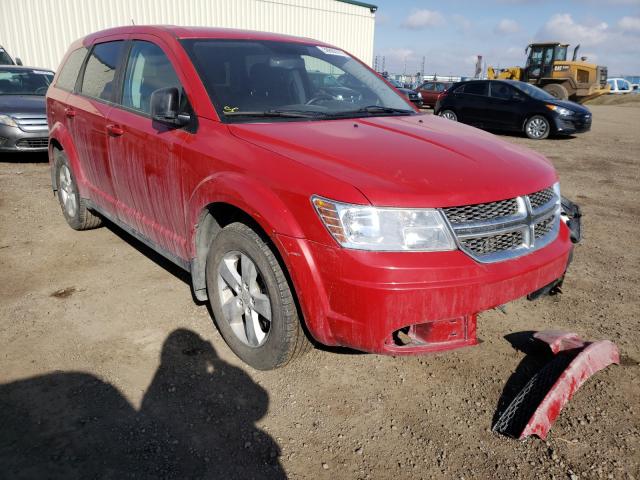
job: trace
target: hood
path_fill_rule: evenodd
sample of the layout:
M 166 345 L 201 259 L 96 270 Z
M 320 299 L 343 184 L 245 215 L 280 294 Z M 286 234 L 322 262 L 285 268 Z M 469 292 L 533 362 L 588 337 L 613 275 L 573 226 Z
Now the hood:
M 45 96 L 35 95 L 0 95 L 0 114 L 37 114 L 46 115 L 46 105 Z
M 543 156 L 507 142 L 480 130 L 434 116 L 413 115 L 406 116 L 332 120 L 229 125 L 231 132 L 238 137 L 306 165 L 310 168 L 349 183 L 361 191 L 373 205 L 404 207 L 446 207 L 500 200 L 534 192 L 552 185 L 557 178 L 554 168 Z M 308 193 L 330 197 L 331 192 L 323 192 L 319 186 L 318 191 Z
M 589 114 L 591 113 L 589 109 L 577 103 L 569 101 L 557 100 L 551 101 L 545 101 L 545 103 L 555 105 L 571 110 L 580 114 Z

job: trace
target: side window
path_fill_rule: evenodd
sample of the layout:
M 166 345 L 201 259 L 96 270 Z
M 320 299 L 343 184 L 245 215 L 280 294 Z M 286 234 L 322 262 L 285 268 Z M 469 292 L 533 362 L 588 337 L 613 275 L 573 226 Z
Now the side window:
M 124 78 L 122 105 L 139 111 L 148 114 L 150 113 L 150 106 L 151 94 L 155 91 L 162 88 L 174 87 L 181 91 L 182 89 L 176 73 L 165 53 L 155 44 L 145 41 L 134 41 L 130 53 Z
M 513 96 L 513 90 L 509 86 L 499 82 L 492 82 L 490 89 L 490 96 L 494 98 L 505 100 L 510 100 Z
M 618 88 L 618 90 L 625 91 L 630 89 L 626 80 L 617 80 Z
M 458 94 L 466 93 L 465 92 L 465 86 L 464 84 L 458 87 L 453 90 L 453 93 Z
M 465 85 L 464 93 L 467 94 L 486 96 L 488 94 L 487 90 L 487 82 L 472 82 Z
M 115 41 L 98 44 L 94 47 L 88 60 L 85 69 L 82 82 L 81 93 L 88 96 L 101 99 L 108 101 L 114 101 L 116 92 L 115 77 L 116 69 L 122 53 L 124 41 Z
M 74 51 L 68 56 L 67 60 L 63 66 L 56 82 L 56 86 L 64 90 L 73 91 L 75 87 L 78 75 L 82 66 L 88 50 L 83 47 Z

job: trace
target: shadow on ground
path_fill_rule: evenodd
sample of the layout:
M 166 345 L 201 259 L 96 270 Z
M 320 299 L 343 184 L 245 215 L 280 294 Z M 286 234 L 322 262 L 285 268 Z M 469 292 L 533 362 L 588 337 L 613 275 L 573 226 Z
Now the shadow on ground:
M 165 341 L 160 365 L 144 397 L 140 410 L 136 410 L 115 387 L 87 373 L 61 372 L 0 385 L 0 477 L 5 479 L 24 478 L 243 478 L 286 478 L 279 461 L 280 449 L 273 439 L 255 426 L 255 422 L 266 414 L 269 400 L 267 392 L 242 371 L 220 359 L 211 344 L 189 330 L 175 330 Z

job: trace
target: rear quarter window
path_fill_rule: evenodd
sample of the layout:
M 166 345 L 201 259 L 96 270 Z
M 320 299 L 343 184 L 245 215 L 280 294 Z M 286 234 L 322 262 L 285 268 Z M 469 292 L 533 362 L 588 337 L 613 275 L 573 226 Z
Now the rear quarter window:
M 467 84 L 466 84 L 464 89 L 464 93 L 467 94 L 486 96 L 488 93 L 487 82 L 472 82 Z
M 124 41 L 120 41 L 107 42 L 96 45 L 93 49 L 86 64 L 82 82 L 81 93 L 87 96 L 111 102 L 115 101 L 116 91 L 116 87 L 115 74 L 123 52 Z
M 83 47 L 74 51 L 68 56 L 67 60 L 60 70 L 60 73 L 56 82 L 56 87 L 69 91 L 73 91 L 81 68 L 87 53 L 87 48 Z

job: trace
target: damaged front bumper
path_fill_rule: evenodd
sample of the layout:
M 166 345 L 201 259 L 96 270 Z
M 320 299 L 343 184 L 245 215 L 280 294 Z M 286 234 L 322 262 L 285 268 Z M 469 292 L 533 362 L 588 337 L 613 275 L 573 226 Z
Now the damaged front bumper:
M 533 334 L 529 339 L 529 345 L 544 345 L 548 346 L 546 361 L 531 377 L 521 390 L 512 399 L 508 406 L 500 412 L 492 431 L 523 440 L 528 436 L 535 435 L 542 439 L 546 438 L 551 427 L 564 407 L 584 382 L 594 374 L 612 364 L 620 364 L 620 356 L 617 346 L 608 340 L 586 342 L 574 333 L 555 331 L 544 331 Z M 528 354 L 538 356 L 546 354 L 533 349 Z
M 579 243 L 582 239 L 582 233 L 581 220 L 582 214 L 579 205 L 562 196 L 561 201 L 561 218 L 569 230 L 571 242 L 575 244 Z M 556 279 L 543 287 L 527 295 L 527 299 L 532 301 L 546 295 L 555 295 L 562 292 L 561 288 L 564 280 L 565 273 L 560 278 Z M 572 251 L 567 266 L 571 263 L 573 256 Z

